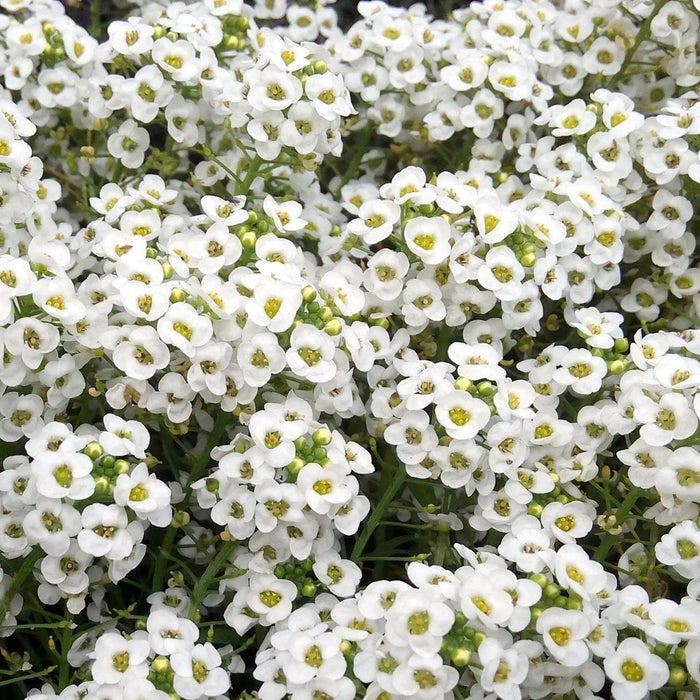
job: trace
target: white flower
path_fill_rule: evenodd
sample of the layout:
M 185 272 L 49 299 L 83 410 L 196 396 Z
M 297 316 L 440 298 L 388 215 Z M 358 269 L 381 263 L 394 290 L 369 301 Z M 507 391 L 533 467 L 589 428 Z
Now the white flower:
M 302 205 L 295 201 L 286 201 L 279 203 L 271 196 L 268 194 L 263 202 L 263 208 L 266 214 L 272 219 L 275 226 L 280 232 L 291 231 L 297 231 L 305 226 L 307 222 L 299 216 L 302 212 Z
M 614 654 L 602 660 L 607 677 L 612 681 L 612 696 L 618 700 L 641 700 L 647 696 L 650 690 L 654 690 L 664 685 L 669 677 L 669 670 L 665 662 L 659 657 L 651 653 L 645 644 L 640 639 L 629 637 L 621 641 Z
M 49 323 L 30 317 L 17 319 L 18 320 L 6 328 L 4 340 L 7 351 L 14 355 L 20 356 L 24 364 L 30 369 L 37 369 L 41 363 L 45 354 L 49 353 L 57 347 L 60 339 L 59 330 Z
M 404 229 L 404 238 L 409 249 L 425 263 L 431 265 L 439 265 L 449 258 L 451 228 L 447 220 L 437 217 L 418 216 L 409 220 Z
M 41 560 L 40 568 L 43 576 L 48 583 L 56 585 L 63 592 L 70 595 L 78 595 L 86 591 L 89 584 L 89 579 L 86 570 L 93 559 L 91 555 L 84 551 L 75 540 L 71 541 L 68 551 L 59 556 L 48 555 Z
M 287 483 L 281 484 L 270 480 L 257 484 L 254 491 L 257 502 L 255 514 L 256 527 L 262 532 L 270 532 L 274 530 L 279 521 L 285 523 L 296 523 L 305 519 L 301 509 L 305 503 L 302 493 L 296 485 Z M 291 458 L 284 463 L 289 463 Z
M 48 554 L 55 557 L 59 557 L 66 553 L 70 546 L 70 539 L 79 533 L 81 526 L 80 513 L 71 506 L 54 499 L 46 499 L 42 498 L 36 503 L 36 507 L 24 516 L 22 524 L 26 537 L 30 543 L 38 543 L 43 550 Z
M 43 424 L 42 416 L 44 407 L 42 399 L 34 394 L 20 395 L 15 392 L 9 392 L 0 397 L 0 439 L 10 443 L 19 440 L 23 437 L 31 437 Z
M 520 686 L 527 676 L 529 669 L 529 660 L 527 655 L 519 649 L 530 642 L 521 641 L 510 647 L 504 648 L 499 641 L 493 638 L 487 638 L 479 645 L 478 652 L 480 661 L 483 667 L 479 681 L 484 690 L 496 692 L 498 697 L 510 700 L 516 700 L 520 695 Z
M 454 613 L 448 606 L 422 591 L 405 591 L 398 594 L 396 602 L 387 613 L 385 634 L 389 643 L 401 646 L 409 646 L 413 652 L 422 657 L 431 657 L 438 653 L 444 637 L 451 628 L 454 621 Z
M 204 644 L 197 644 L 186 650 L 174 652 L 170 657 L 170 662 L 175 674 L 173 681 L 173 687 L 176 693 L 186 700 L 196 700 L 202 696 L 216 696 L 226 693 L 230 687 L 229 675 L 221 666 L 221 656 L 213 645 L 208 642 Z
M 137 56 L 150 51 L 153 45 L 153 41 L 154 27 L 144 21 L 139 17 L 130 17 L 125 21 L 116 21 L 110 22 L 107 28 L 111 46 L 120 54 L 127 56 Z
M 170 352 L 166 344 L 160 340 L 159 334 L 155 329 L 149 326 L 134 326 L 127 337 L 115 347 L 112 356 L 115 366 L 120 369 L 128 376 L 138 380 L 150 379 L 157 371 L 166 367 L 171 359 Z
M 309 324 L 301 324 L 294 329 L 290 337 L 290 348 L 286 354 L 287 362 L 291 371 L 298 376 L 317 383 L 322 383 L 328 381 L 336 375 L 336 365 L 334 361 L 335 349 L 335 344 L 329 335 Z
M 350 102 L 349 93 L 340 76 L 328 71 L 322 74 L 312 74 L 304 84 L 304 90 L 319 115 L 330 122 L 338 116 L 347 116 L 355 112 Z
M 506 559 L 514 562 L 521 571 L 540 573 L 546 566 L 551 567 L 554 555 L 551 538 L 548 532 L 542 528 L 535 518 L 531 516 L 523 516 L 515 521 L 510 528 L 510 532 L 505 535 L 498 547 L 499 554 Z
M 271 575 L 263 574 L 251 577 L 249 592 L 245 592 L 245 599 L 249 608 L 259 615 L 262 623 L 268 625 L 287 619 L 292 610 L 292 604 L 297 595 L 297 589 L 293 582 L 282 579 L 278 579 Z
M 327 586 L 332 593 L 343 598 L 351 597 L 357 589 L 362 575 L 359 567 L 351 561 L 344 559 L 336 552 L 329 550 L 317 556 L 312 568 L 320 582 Z
M 151 610 L 146 623 L 146 628 L 148 632 L 148 640 L 151 648 L 156 654 L 169 655 L 175 652 L 188 650 L 194 645 L 199 636 L 199 631 L 196 625 L 190 620 L 180 616 L 173 610 L 167 608 L 156 608 Z
M 153 525 L 164 527 L 169 523 L 172 517 L 172 510 L 170 506 L 171 492 L 167 485 L 148 472 L 148 468 L 145 463 L 140 463 L 134 467 L 130 474 L 119 474 L 115 484 L 113 497 L 116 505 L 127 506 L 140 517 L 149 520 Z
M 314 463 L 308 463 L 299 472 L 296 483 L 303 492 L 306 502 L 313 511 L 320 514 L 327 514 L 332 506 L 340 505 L 349 500 L 352 494 L 351 489 L 346 485 L 347 469 L 339 464 L 330 464 L 324 467 Z
M 491 413 L 487 405 L 483 401 L 471 396 L 467 391 L 454 390 L 438 398 L 435 403 L 435 415 L 450 437 L 460 440 L 466 440 L 475 437 L 479 431 L 485 427 L 490 419 Z
M 156 64 L 176 81 L 185 83 L 195 76 L 199 68 L 199 62 L 195 55 L 195 49 L 189 41 L 183 40 L 170 41 L 167 37 L 162 37 L 154 41 L 151 51 L 152 57 Z
M 136 633 L 129 641 L 116 632 L 105 632 L 96 642 L 94 651 L 89 656 L 94 659 L 91 669 L 92 676 L 95 681 L 106 684 L 121 683 L 133 678 L 145 678 L 148 673 L 148 666 L 146 660 L 150 652 L 150 645 L 147 640 Z
M 211 338 L 213 331 L 211 321 L 202 315 L 192 306 L 184 302 L 176 302 L 170 306 L 166 313 L 158 320 L 157 329 L 161 340 L 178 348 L 189 357 L 193 357 L 197 349 L 207 344 Z
M 357 213 L 359 218 L 350 220 L 347 227 L 350 232 L 358 236 L 367 245 L 373 245 L 387 238 L 392 234 L 395 223 L 399 220 L 401 213 L 400 207 L 392 201 L 386 201 L 379 199 L 370 199 L 362 202 Z
M 77 541 L 83 550 L 97 557 L 104 556 L 112 560 L 119 560 L 128 557 L 136 543 L 141 539 L 143 528 L 136 522 L 129 523 L 125 509 L 115 504 L 109 505 L 97 503 L 86 506 L 81 516 L 83 530 L 78 534 Z
M 674 568 L 677 572 L 688 579 L 697 575 L 700 561 L 700 528 L 690 519 L 677 524 L 655 544 L 655 555 L 658 561 Z
M 252 337 L 245 340 L 238 345 L 236 360 L 243 373 L 245 382 L 254 387 L 260 387 L 266 384 L 273 374 L 281 372 L 286 365 L 285 352 L 280 346 L 276 336 L 272 333 L 266 332 L 258 332 Z
M 646 631 L 648 635 L 662 643 L 675 645 L 683 641 L 697 638 L 700 625 L 700 601 L 685 596 L 679 603 L 665 598 L 654 601 L 649 607 L 649 614 L 652 624 Z
M 150 138 L 146 129 L 137 126 L 136 122 L 132 119 L 126 119 L 119 127 L 116 133 L 110 135 L 107 141 L 107 148 L 110 154 L 122 163 L 125 167 L 133 169 L 139 168 L 143 164 L 145 157 L 145 152 L 150 143 Z
M 455 668 L 443 664 L 442 658 L 438 654 L 428 657 L 423 657 L 415 655 L 409 658 L 405 664 L 401 664 L 395 671 L 395 686 L 398 693 L 405 696 L 429 698 L 440 698 L 449 697 L 451 691 L 459 680 L 459 672 Z
M 586 662 L 590 657 L 590 652 L 585 640 L 595 626 L 595 620 L 587 613 L 581 611 L 556 608 L 548 608 L 541 613 L 537 619 L 536 626 L 537 631 L 541 634 L 547 651 L 561 664 L 568 667 L 576 667 Z
M 244 486 L 231 482 L 227 482 L 220 487 L 219 492 L 221 499 L 211 510 L 211 519 L 219 525 L 225 525 L 233 537 L 243 540 L 255 532 L 255 524 L 254 520 L 256 500 L 252 492 Z
M 77 501 L 91 496 L 95 489 L 95 484 L 92 474 L 93 464 L 91 459 L 85 454 L 59 451 L 54 453 L 50 452 L 44 452 L 33 460 L 31 466 L 31 471 L 36 481 L 36 489 L 42 495 L 50 499 L 59 499 L 67 497 Z
M 657 403 L 651 400 L 644 401 L 635 409 L 634 418 L 644 424 L 640 429 L 640 437 L 651 446 L 662 446 L 668 444 L 675 439 L 680 440 L 690 437 L 698 427 L 698 417 L 688 403 L 687 399 L 681 394 L 673 392 L 663 394 Z
M 138 421 L 127 421 L 113 414 L 107 414 L 102 417 L 105 430 L 99 434 L 99 441 L 107 454 L 115 456 L 130 454 L 138 458 L 146 458 L 145 450 L 149 443 L 150 436 L 146 427 Z
M 552 379 L 564 386 L 568 386 L 577 393 L 585 395 L 595 393 L 600 389 L 603 379 L 607 373 L 607 364 L 603 358 L 593 356 L 588 349 L 571 349 L 561 360 L 562 367 L 554 371 Z
M 508 592 L 494 585 L 487 574 L 477 572 L 467 567 L 463 567 L 456 572 L 461 582 L 459 594 L 460 608 L 468 620 L 477 620 L 490 629 L 494 629 L 498 626 L 506 623 L 513 613 L 514 608 L 513 599 Z
M 478 269 L 477 279 L 482 287 L 493 292 L 499 300 L 512 301 L 519 298 L 525 273 L 522 266 L 511 249 L 505 246 L 495 246 L 489 250 L 485 257 L 484 264 Z

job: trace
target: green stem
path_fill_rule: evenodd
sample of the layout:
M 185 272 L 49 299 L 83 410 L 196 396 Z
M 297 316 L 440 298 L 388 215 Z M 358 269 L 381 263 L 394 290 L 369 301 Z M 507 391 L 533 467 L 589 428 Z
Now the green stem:
M 362 160 L 369 147 L 373 130 L 372 124 L 368 123 L 362 130 L 359 144 L 353 150 L 353 156 L 344 175 L 341 180 L 341 187 L 348 183 L 352 179 L 358 175 Z
M 189 610 L 189 618 L 193 619 L 199 608 L 200 603 L 207 593 L 208 587 L 212 580 L 217 576 L 219 572 L 226 564 L 230 555 L 237 543 L 234 541 L 229 541 L 223 543 L 216 556 L 210 563 L 195 585 Z
M 200 479 L 203 475 L 209 462 L 212 449 L 216 446 L 224 433 L 232 415 L 222 411 L 218 413 L 215 423 L 205 447 L 192 469 L 188 483 L 190 485 Z M 187 495 L 183 503 L 182 510 L 186 509 L 189 503 L 193 491 L 189 488 Z
M 122 162 L 120 160 L 116 160 L 112 175 L 111 177 L 111 181 L 118 184 L 123 172 L 124 167 Z
M 14 596 L 19 592 L 24 590 L 27 579 L 31 576 L 35 563 L 43 555 L 43 551 L 39 547 L 35 547 L 24 560 L 19 570 L 13 578 L 11 586 L 0 603 L 0 627 L 2 627 Z
M 152 590 L 155 592 L 161 592 L 163 585 L 167 567 L 167 558 L 163 556 L 163 552 L 170 552 L 174 542 L 177 528 L 169 525 L 162 543 L 159 549 L 159 552 L 154 571 Z
M 395 472 L 391 480 L 387 485 L 377 505 L 372 512 L 363 530 L 355 544 L 350 557 L 353 562 L 359 563 L 359 559 L 369 539 L 376 528 L 381 521 L 385 512 L 395 496 L 403 485 L 406 474 L 403 466 L 399 463 Z
M 93 0 L 90 4 L 90 18 L 89 31 L 91 35 L 97 39 L 100 39 L 103 28 L 101 17 L 101 0 Z
M 618 524 L 623 523 L 627 516 L 634 506 L 639 497 L 645 493 L 645 489 L 634 487 L 633 486 L 622 503 L 615 513 L 616 519 Z M 599 562 L 603 561 L 615 543 L 620 537 L 607 533 L 604 537 L 593 558 Z
M 58 686 L 59 692 L 68 686 L 70 682 L 70 666 L 68 662 L 68 654 L 70 650 L 73 636 L 70 628 L 67 627 L 63 629 L 61 636 L 61 655 L 59 667 L 59 679 Z
M 641 43 L 649 38 L 651 34 L 651 23 L 655 17 L 666 3 L 668 0 L 656 0 L 653 8 L 651 12 L 641 25 L 635 39 L 635 42 L 631 48 L 627 50 L 625 57 L 619 71 L 612 77 L 607 86 L 609 90 L 614 90 L 618 84 L 623 78 L 627 69 L 631 63 Z
M 404 528 L 422 530 L 426 530 L 428 524 L 425 523 L 421 524 L 412 523 L 397 521 L 387 521 L 383 520 L 378 523 L 378 525 L 399 528 Z
M 434 558 L 434 565 L 442 566 L 445 560 L 445 557 L 450 545 L 450 530 L 449 523 L 441 523 L 442 527 L 439 532 L 438 537 L 437 546 Z M 450 513 L 452 509 L 452 504 L 454 493 L 452 490 L 447 490 L 443 496 L 442 513 Z
M 0 687 L 9 685 L 17 683 L 36 678 L 47 676 L 55 670 L 56 666 L 55 665 L 46 669 L 29 674 L 21 676 L 15 676 L 7 680 L 0 681 Z
M 250 163 L 245 179 L 239 182 L 239 185 L 236 189 L 236 194 L 243 195 L 247 195 L 251 185 L 257 176 L 264 161 L 260 157 L 256 155 L 254 159 Z
M 229 175 L 235 180 L 237 188 L 240 184 L 240 180 L 237 174 L 232 170 L 212 152 L 210 148 L 204 145 L 202 152 L 196 149 L 191 149 L 192 153 L 200 154 L 208 160 L 210 160 L 218 165 Z

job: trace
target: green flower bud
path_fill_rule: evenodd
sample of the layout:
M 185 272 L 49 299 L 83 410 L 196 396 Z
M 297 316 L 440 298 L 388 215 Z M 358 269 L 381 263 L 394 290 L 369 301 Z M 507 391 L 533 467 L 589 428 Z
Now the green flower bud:
M 188 294 L 185 290 L 180 288 L 176 287 L 171 290 L 171 293 L 169 299 L 171 303 L 175 303 L 182 302 L 187 298 Z
M 106 477 L 100 475 L 95 481 L 95 494 L 100 497 L 104 496 L 108 496 L 112 494 L 113 488 Z
M 251 230 L 243 231 L 239 237 L 244 248 L 253 249 L 257 241 L 257 237 L 256 233 Z M 260 222 L 258 228 L 265 222 Z
M 609 363 L 608 368 L 610 373 L 614 375 L 618 375 L 623 373 L 626 369 L 628 365 L 627 361 L 618 359 Z
M 325 427 L 321 427 L 316 430 L 312 435 L 312 439 L 315 445 L 324 446 L 330 444 L 332 437 L 331 431 Z
M 567 609 L 574 610 L 582 610 L 583 606 L 582 599 L 578 596 L 574 594 L 569 594 L 569 598 L 566 604 Z
M 525 267 L 532 267 L 535 263 L 537 259 L 535 253 L 529 252 L 522 255 L 520 259 L 521 264 Z
M 451 651 L 450 658 L 453 664 L 457 667 L 463 667 L 469 664 L 472 656 L 472 651 L 465 647 L 458 647 Z
M 547 586 L 549 582 L 547 576 L 542 573 L 533 573 L 528 576 L 528 578 L 536 583 L 543 589 Z
M 117 474 L 127 474 L 131 471 L 131 466 L 129 462 L 123 459 L 119 459 L 115 461 L 114 468 L 114 472 Z
M 527 510 L 528 514 L 538 518 L 541 516 L 543 509 L 542 505 L 533 501 L 532 501 L 527 505 Z
M 170 669 L 170 663 L 168 658 L 163 656 L 158 656 L 153 660 L 151 664 L 151 668 L 154 672 L 158 674 L 162 674 L 166 672 Z
M 487 638 L 486 634 L 480 631 L 476 631 L 473 638 L 473 643 L 476 648 L 478 648 L 483 641 Z
M 465 377 L 460 376 L 455 383 L 455 388 L 459 390 L 465 391 L 469 391 L 473 386 L 473 382 L 469 379 Z
M 301 588 L 301 594 L 306 597 L 312 597 L 316 594 L 317 590 L 316 584 L 310 581 L 306 581 Z
M 185 511 L 177 511 L 174 515 L 171 521 L 170 525 L 175 528 L 180 528 L 184 527 L 189 524 L 190 520 L 190 515 Z
M 99 458 L 104 454 L 104 450 L 100 444 L 96 441 L 92 441 L 83 449 L 83 453 L 87 455 L 90 459 L 95 460 Z
M 491 396 L 495 393 L 491 382 L 487 381 L 481 381 L 477 386 L 478 394 L 482 397 L 486 397 Z
M 302 297 L 304 301 L 308 303 L 313 301 L 317 297 L 317 293 L 314 287 L 310 285 L 306 285 L 302 290 Z
M 324 330 L 328 335 L 332 336 L 336 336 L 340 334 L 342 330 L 342 324 L 337 318 L 333 318 L 324 325 Z

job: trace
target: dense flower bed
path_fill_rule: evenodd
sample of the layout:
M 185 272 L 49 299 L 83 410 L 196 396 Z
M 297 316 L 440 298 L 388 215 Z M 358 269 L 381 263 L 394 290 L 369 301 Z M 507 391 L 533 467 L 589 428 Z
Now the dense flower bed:
M 700 270 L 696 248 L 700 188 L 699 1 L 663 0 L 488 0 L 434 19 L 421 4 L 404 10 L 373 1 L 359 3 L 360 21 L 342 30 L 332 4 L 228 0 L 88 4 L 84 28 L 53 0 L 0 0 L 0 636 L 2 696 L 73 700 L 249 698 L 308 700 L 378 700 L 696 697 L 700 696 Z

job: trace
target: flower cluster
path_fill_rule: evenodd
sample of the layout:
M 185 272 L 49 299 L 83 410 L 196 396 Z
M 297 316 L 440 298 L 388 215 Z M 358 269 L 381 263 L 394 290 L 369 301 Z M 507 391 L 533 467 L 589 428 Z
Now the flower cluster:
M 88 23 L 54 0 L 0 0 L 0 627 L 8 676 L 33 700 L 95 698 L 326 700 L 590 698 L 642 699 L 655 691 L 691 698 L 700 694 L 700 277 L 697 249 L 700 143 L 699 0 L 586 0 L 487 0 L 436 19 L 420 3 L 403 10 L 376 0 L 358 3 L 359 21 L 344 29 L 332 4 L 229 0 L 92 4 Z

